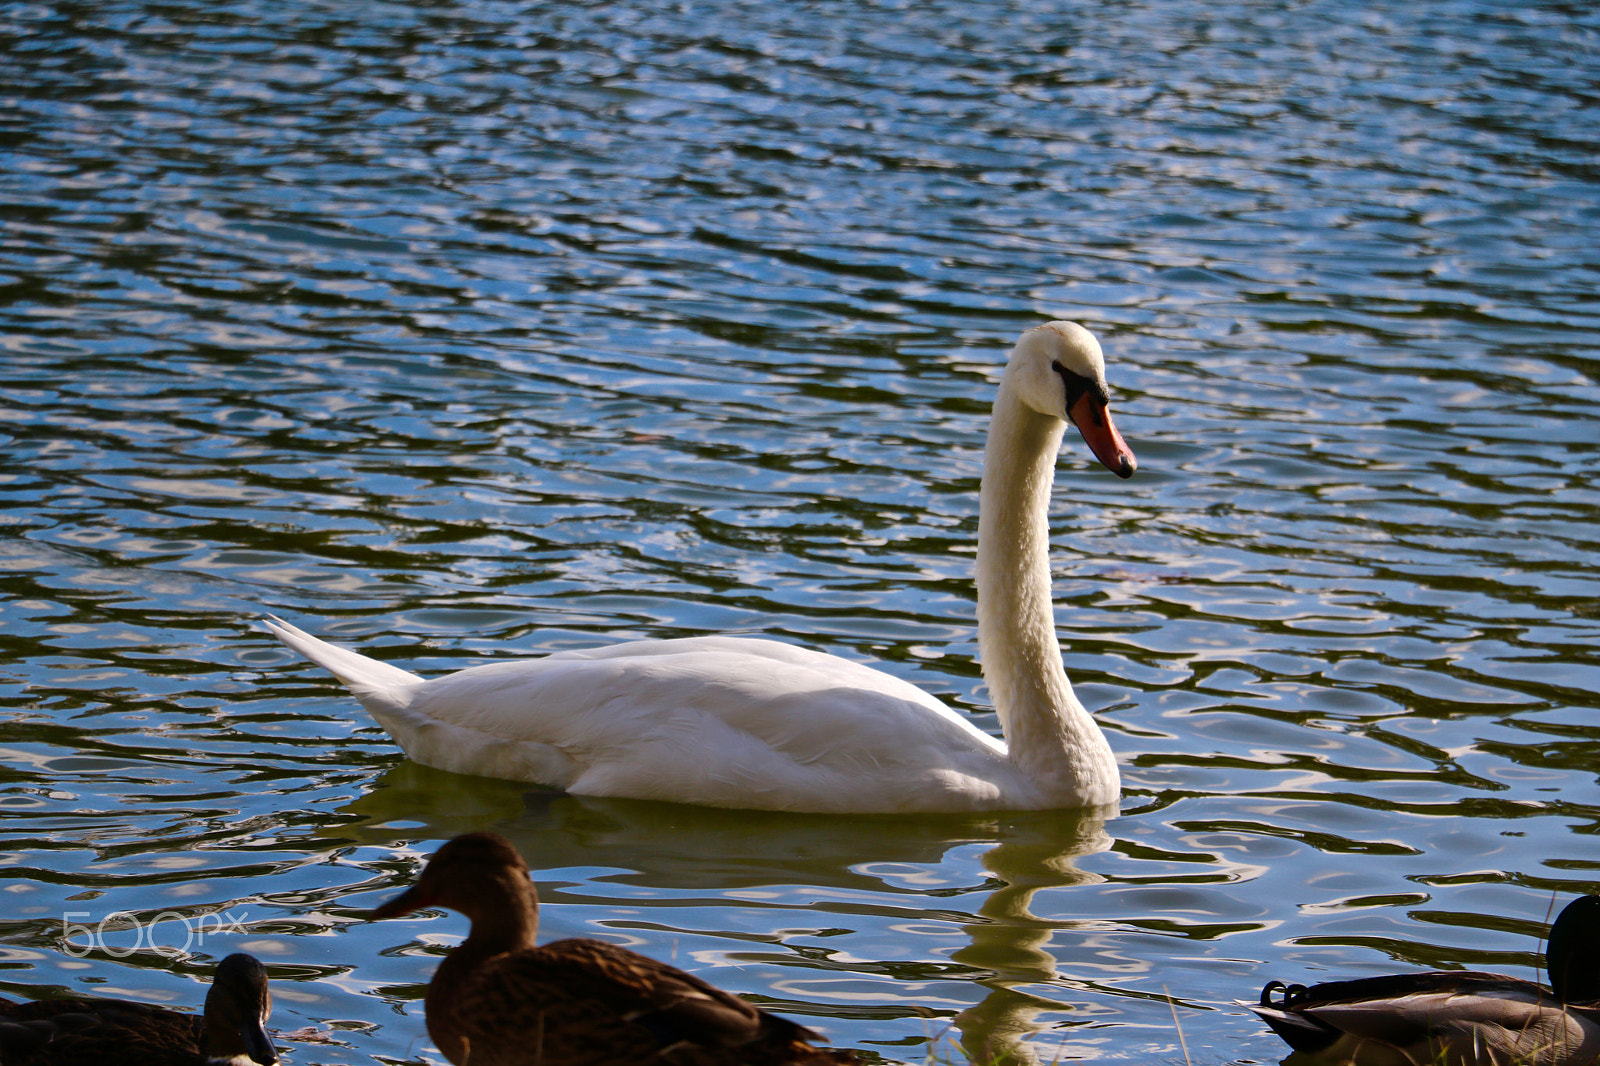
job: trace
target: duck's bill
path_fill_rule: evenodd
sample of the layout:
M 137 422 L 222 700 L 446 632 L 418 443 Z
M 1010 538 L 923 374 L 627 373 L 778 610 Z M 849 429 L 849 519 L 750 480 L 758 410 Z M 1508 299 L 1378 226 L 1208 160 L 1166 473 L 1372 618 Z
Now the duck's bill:
M 405 915 L 427 906 L 428 902 L 414 886 L 400 895 L 380 905 L 369 914 L 369 919 L 377 920 Z
M 1118 476 L 1125 479 L 1131 477 L 1137 468 L 1137 460 L 1113 424 L 1108 407 L 1098 396 L 1090 392 L 1081 396 L 1068 412 L 1072 421 L 1095 456 L 1102 464 Z
M 245 1027 L 240 1034 L 244 1041 L 246 1051 L 250 1059 L 261 1066 L 275 1066 L 279 1061 L 278 1053 L 262 1025 L 257 1024 Z

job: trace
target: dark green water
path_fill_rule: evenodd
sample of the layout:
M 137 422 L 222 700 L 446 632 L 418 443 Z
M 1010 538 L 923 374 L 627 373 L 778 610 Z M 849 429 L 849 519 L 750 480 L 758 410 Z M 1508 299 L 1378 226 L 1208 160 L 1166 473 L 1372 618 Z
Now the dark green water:
M 1581 4 L 834 4 L 0 3 L 0 891 L 0 994 L 69 989 L 197 1005 L 214 959 L 244 948 L 269 961 L 279 1031 L 331 1030 L 335 1043 L 282 1040 L 293 1064 L 441 1061 L 422 1030 L 421 988 L 461 920 L 362 921 L 445 836 L 491 826 L 514 837 L 537 871 L 548 936 L 602 935 L 678 964 L 892 1061 L 1024 1037 L 1043 1060 L 1272 1062 L 1283 1048 L 1232 1001 L 1284 980 L 1462 965 L 1533 976 L 1551 902 L 1598 888 L 1600 444 L 1600 17 Z M 1142 464 L 1131 483 L 1064 457 L 1055 506 L 1057 611 L 1068 669 L 1124 761 L 1124 814 L 1102 826 L 1069 815 L 839 820 L 557 797 L 414 767 L 334 683 L 251 626 L 266 610 L 421 672 L 629 637 L 755 631 L 882 664 L 994 724 L 974 661 L 970 573 L 986 408 L 1004 351 L 1020 330 L 1055 316 L 1085 321 L 1105 342 L 1119 423 Z

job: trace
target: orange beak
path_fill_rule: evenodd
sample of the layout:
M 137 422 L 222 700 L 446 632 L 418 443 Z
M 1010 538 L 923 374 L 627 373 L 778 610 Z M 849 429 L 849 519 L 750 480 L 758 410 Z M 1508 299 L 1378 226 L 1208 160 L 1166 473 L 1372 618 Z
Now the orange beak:
M 1086 391 L 1068 411 L 1070 418 L 1097 459 L 1120 478 L 1130 478 L 1137 467 L 1137 460 L 1113 424 L 1107 405 L 1094 393 Z

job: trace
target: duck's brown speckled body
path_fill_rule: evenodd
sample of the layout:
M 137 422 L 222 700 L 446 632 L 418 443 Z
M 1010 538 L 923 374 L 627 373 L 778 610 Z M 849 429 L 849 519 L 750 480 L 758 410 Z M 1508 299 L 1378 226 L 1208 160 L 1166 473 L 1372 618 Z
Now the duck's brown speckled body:
M 1246 1004 L 1295 1050 L 1291 1062 L 1330 1066 L 1600 1066 L 1600 896 L 1584 896 L 1570 903 L 1550 929 L 1547 956 L 1550 988 L 1519 978 L 1477 971 L 1437 971 L 1327 982 L 1308 987 L 1273 981 L 1264 988 L 1258 1004 Z
M 251 1063 L 270 1066 L 278 1062 L 276 1051 L 263 1026 L 271 1010 L 265 970 L 256 958 L 242 953 L 229 956 L 220 962 L 201 1017 L 138 1002 L 95 998 L 71 998 L 19 1003 L 0 1001 L 0 1062 L 7 1066 L 244 1066 Z
M 855 1062 L 853 1053 L 814 1047 L 818 1035 L 792 1022 L 767 1013 L 676 968 L 607 942 L 574 938 L 536 947 L 537 897 L 522 858 L 508 841 L 492 833 L 473 833 L 449 841 L 430 860 L 415 887 L 373 912 L 375 918 L 393 917 L 432 905 L 457 910 L 472 920 L 468 938 L 444 959 L 430 984 L 425 1002 L 428 1032 L 441 1052 L 456 1066 L 650 1066 L 783 1066 Z

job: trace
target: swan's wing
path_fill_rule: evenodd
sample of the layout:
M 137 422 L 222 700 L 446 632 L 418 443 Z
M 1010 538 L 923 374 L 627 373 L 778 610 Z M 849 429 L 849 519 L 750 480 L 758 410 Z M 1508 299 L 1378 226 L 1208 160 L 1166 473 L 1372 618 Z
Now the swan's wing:
M 972 781 L 1013 774 L 1003 745 L 917 687 L 861 664 L 773 641 L 710 637 L 638 642 L 535 660 L 489 664 L 438 678 L 411 690 L 403 715 L 411 725 L 409 742 L 390 720 L 384 722 L 413 758 L 438 768 L 476 773 L 538 781 L 579 793 L 790 809 L 902 809 L 906 775 L 920 770 L 921 806 L 930 792 L 974 793 Z M 885 793 L 863 808 L 863 789 Z
M 968 810 L 1034 806 L 1035 787 L 1007 758 L 1005 746 L 916 686 L 859 663 L 775 641 L 721 636 L 627 643 L 533 659 L 492 663 L 426 681 L 273 620 L 266 624 L 281 640 L 338 676 L 414 761 L 446 771 L 532 782 L 581 794 L 802 811 Z

